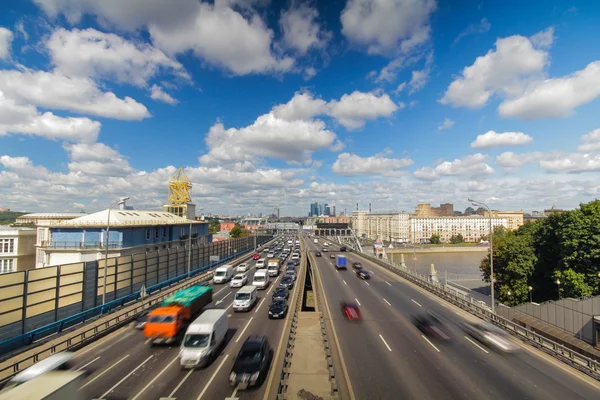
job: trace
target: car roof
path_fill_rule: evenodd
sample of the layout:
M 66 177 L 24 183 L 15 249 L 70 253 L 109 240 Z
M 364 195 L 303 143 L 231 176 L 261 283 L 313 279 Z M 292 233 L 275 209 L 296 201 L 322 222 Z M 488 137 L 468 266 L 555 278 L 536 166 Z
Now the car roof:
M 241 351 L 246 347 L 254 347 L 262 345 L 267 339 L 267 337 L 263 335 L 249 335 L 248 337 L 242 346 Z
M 54 354 L 40 361 L 21 372 L 11 379 L 12 382 L 24 382 L 32 379 L 42 374 L 56 369 L 73 358 L 74 353 L 70 352 L 62 352 L 57 354 Z

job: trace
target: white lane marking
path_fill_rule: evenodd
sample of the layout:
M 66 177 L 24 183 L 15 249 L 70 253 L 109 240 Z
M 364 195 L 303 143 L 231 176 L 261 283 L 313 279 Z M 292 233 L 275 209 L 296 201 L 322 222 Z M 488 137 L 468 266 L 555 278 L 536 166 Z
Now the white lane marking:
M 170 398 L 174 398 L 174 395 L 177 391 L 188 378 L 194 371 L 193 367 L 185 376 L 180 382 L 174 389 L 170 394 L 168 397 Z
M 265 296 L 261 301 L 258 306 L 254 312 L 257 313 L 264 302 L 265 302 L 266 298 Z
M 357 298 L 355 298 L 355 300 L 360 307 L 361 305 L 361 304 Z
M 82 389 L 94 382 L 94 381 L 102 376 L 107 372 L 118 365 L 118 364 L 124 360 L 128 357 L 129 357 L 129 354 L 127 354 L 127 355 L 123 357 L 101 373 L 97 375 L 92 379 L 82 386 L 81 387 L 80 389 Z
M 464 336 L 465 338 L 466 339 L 481 350 L 482 351 L 487 354 L 489 354 L 489 351 L 485 349 L 468 337 L 466 336 Z
M 229 304 L 230 305 L 226 307 L 225 310 L 229 309 L 233 304 L 233 302 Z
M 390 286 L 392 286 L 391 283 L 390 283 L 387 281 L 384 282 Z
M 226 400 L 233 399 L 237 400 L 238 399 L 240 398 L 235 397 L 238 391 L 239 387 L 239 386 L 240 385 L 236 386 L 232 393 L 230 397 L 226 398 Z
M 238 336 L 239 337 L 235 340 L 235 344 L 236 342 L 237 344 L 242 337 L 244 333 L 252 321 L 253 317 L 251 317 L 244 328 Z
M 421 335 L 424 339 L 428 343 L 438 352 L 440 352 L 440 351 L 426 336 L 422 335 Z
M 411 299 L 411 301 L 418 305 L 420 307 L 422 307 L 422 305 L 418 303 L 418 302 L 413 299 Z
M 379 334 L 379 338 L 380 337 L 384 344 L 391 353 L 392 350 L 385 340 L 381 334 Z
M 227 353 L 207 383 L 202 391 L 197 398 L 197 400 L 201 399 L 208 389 L 208 388 L 212 382 L 213 381 L 227 359 L 229 355 Z
M 179 357 L 179 355 L 178 355 L 170 362 L 145 386 L 141 390 L 141 391 L 136 394 L 131 400 L 135 400 L 140 396 L 163 374 Z
M 83 369 L 89 365 L 96 361 L 100 358 L 102 357 L 100 356 L 97 357 L 84 365 L 77 369 L 77 371 L 79 371 Z
M 347 284 L 347 283 L 344 279 L 343 282 L 346 286 Z
M 226 287 L 228 286 L 226 286 L 222 288 L 213 294 L 213 297 L 220 293 L 222 291 L 228 288 Z
M 365 282 L 366 284 L 370 286 L 370 285 L 366 280 Z
M 391 305 L 391 303 L 384 298 L 383 297 L 384 302 L 386 302 L 390 307 Z
M 115 389 L 122 383 L 132 375 L 139 369 L 147 362 L 154 357 L 154 353 L 153 355 L 151 355 L 145 360 L 141 363 L 129 373 L 125 376 L 102 395 L 101 394 L 100 399 L 103 399 Z
M 154 337 L 150 337 L 144 341 L 144 344 L 147 344 L 154 339 Z
M 227 297 L 233 293 L 234 292 L 230 292 L 228 293 L 223 297 L 219 300 L 216 301 L 216 305 L 220 304 L 220 303 L 224 302 L 224 301 Z

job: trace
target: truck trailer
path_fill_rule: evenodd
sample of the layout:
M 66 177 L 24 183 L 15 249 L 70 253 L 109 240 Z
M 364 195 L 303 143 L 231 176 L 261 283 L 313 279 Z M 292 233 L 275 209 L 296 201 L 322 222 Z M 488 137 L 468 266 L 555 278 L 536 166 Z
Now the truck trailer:
M 347 269 L 347 260 L 346 256 L 340 255 L 338 255 L 336 259 L 336 263 L 335 265 L 338 270 L 341 269 Z

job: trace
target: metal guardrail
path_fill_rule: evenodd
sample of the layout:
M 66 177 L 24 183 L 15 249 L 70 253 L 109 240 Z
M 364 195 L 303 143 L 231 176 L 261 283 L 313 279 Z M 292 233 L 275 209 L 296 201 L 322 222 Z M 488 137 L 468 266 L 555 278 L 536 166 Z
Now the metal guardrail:
M 33 354 L 23 357 L 15 356 L 15 361 L 0 370 L 0 384 L 11 378 L 19 372 L 33 364 L 57 352 L 75 350 L 129 322 L 136 316 L 153 305 L 156 301 L 161 301 L 176 291 L 182 289 L 180 288 L 165 292 L 152 300 L 143 303 L 134 308 L 119 313 L 110 319 L 94 325 L 83 331 L 67 337 L 63 340 Z M 183 288 L 191 286 L 199 282 L 209 280 L 212 276 L 211 269 L 237 258 L 241 261 L 249 257 L 249 253 L 254 251 L 253 247 L 242 254 L 238 254 L 225 258 L 206 267 L 191 272 L 153 286 L 147 289 L 147 295 L 158 292 L 167 287 L 198 274 L 209 271 L 197 279 L 193 279 L 186 283 Z M 103 308 L 102 314 L 113 311 L 117 306 L 121 306 L 139 299 L 140 291 L 97 308 Z M 66 322 L 62 320 L 50 325 L 54 325 Z M 67 318 L 67 320 L 73 319 L 79 315 Z M 48 327 L 43 327 L 35 331 L 46 329 Z M 26 335 L 36 334 L 31 332 Z
M 490 322 L 502 328 L 517 337 L 596 379 L 600 380 L 600 362 L 594 360 L 578 353 L 560 344 L 546 338 L 511 321 L 491 312 L 489 307 L 481 305 L 479 301 L 469 296 L 454 294 L 445 289 L 443 284 L 428 281 L 426 277 L 396 265 L 358 251 L 354 249 L 356 254 L 375 263 L 400 276 L 459 307 L 473 315 Z

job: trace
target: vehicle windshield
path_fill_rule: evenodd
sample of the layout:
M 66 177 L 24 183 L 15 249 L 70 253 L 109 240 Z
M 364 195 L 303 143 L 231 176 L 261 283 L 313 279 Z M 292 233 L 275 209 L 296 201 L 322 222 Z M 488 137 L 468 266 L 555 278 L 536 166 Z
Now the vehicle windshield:
M 248 349 L 243 349 L 240 353 L 237 360 L 242 363 L 248 363 L 255 362 L 261 359 L 262 355 L 261 349 L 259 348 L 246 348 Z
M 261 275 L 257 276 L 255 276 L 254 279 L 255 282 L 260 282 L 265 281 L 266 277 Z
M 148 322 L 153 323 L 173 323 L 174 321 L 174 316 L 170 315 L 153 315 L 148 317 Z
M 226 275 L 226 271 L 216 271 L 215 276 L 222 277 L 220 276 L 224 276 Z
M 244 276 L 242 275 L 238 275 L 234 276 L 233 280 L 243 280 Z
M 249 300 L 251 296 L 250 293 L 237 293 L 235 296 L 235 300 Z
M 271 307 L 276 308 L 283 307 L 285 304 L 285 302 L 280 300 L 276 301 L 273 301 L 271 305 Z
M 187 334 L 185 336 L 183 346 L 191 348 L 200 348 L 207 347 L 209 342 L 210 334 Z

